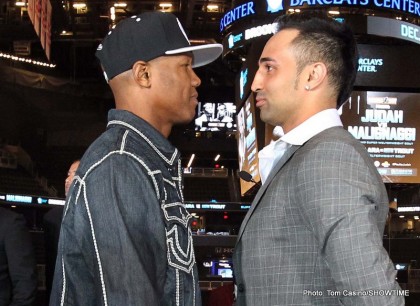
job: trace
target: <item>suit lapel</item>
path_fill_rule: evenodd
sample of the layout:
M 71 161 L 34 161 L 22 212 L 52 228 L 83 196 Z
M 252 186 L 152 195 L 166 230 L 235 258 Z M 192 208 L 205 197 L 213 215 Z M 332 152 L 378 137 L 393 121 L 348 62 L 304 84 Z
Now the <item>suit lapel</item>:
M 244 230 L 250 218 L 256 207 L 260 202 L 261 198 L 264 194 L 266 190 L 275 176 L 287 162 L 295 152 L 300 146 L 294 145 L 289 148 L 271 171 L 265 183 L 261 186 L 254 199 L 249 210 L 242 223 L 238 236 L 237 243 L 240 240 Z

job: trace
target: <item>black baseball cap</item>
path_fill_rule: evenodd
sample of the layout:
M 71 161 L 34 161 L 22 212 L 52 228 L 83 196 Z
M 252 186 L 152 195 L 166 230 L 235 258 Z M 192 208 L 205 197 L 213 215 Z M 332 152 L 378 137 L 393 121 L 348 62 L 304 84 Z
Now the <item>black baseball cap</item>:
M 158 57 L 166 55 L 171 55 L 189 52 L 193 52 L 193 67 L 199 67 L 210 63 L 219 57 L 222 52 L 222 44 L 210 44 L 191 46 L 189 41 L 181 24 L 176 16 L 170 13 L 165 13 L 158 11 L 153 12 L 148 12 L 126 18 L 120 22 L 111 30 L 98 47 L 96 52 L 96 56 L 100 61 L 104 71 L 105 79 L 109 80 L 121 73 L 131 69 L 133 65 L 136 61 L 141 60 L 146 62 Z

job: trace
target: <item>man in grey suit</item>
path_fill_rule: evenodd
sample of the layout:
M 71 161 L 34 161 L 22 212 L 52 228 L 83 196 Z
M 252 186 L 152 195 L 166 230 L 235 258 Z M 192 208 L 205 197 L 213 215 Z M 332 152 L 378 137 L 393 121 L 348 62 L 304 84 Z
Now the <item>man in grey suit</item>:
M 396 274 L 392 263 L 382 245 L 382 236 L 388 210 L 388 199 L 384 185 L 365 148 L 347 132 L 343 129 L 337 110 L 348 98 L 353 86 L 357 69 L 357 46 L 351 30 L 345 25 L 337 22 L 319 13 L 304 13 L 281 16 L 277 21 L 279 30 L 266 44 L 259 61 L 259 67 L 252 85 L 262 120 L 274 126 L 281 126 L 285 133 L 272 148 L 275 152 L 273 166 L 256 196 L 240 230 L 233 258 L 237 288 L 237 306 L 306 305 L 393 305 L 403 305 L 404 301 L 395 278 Z

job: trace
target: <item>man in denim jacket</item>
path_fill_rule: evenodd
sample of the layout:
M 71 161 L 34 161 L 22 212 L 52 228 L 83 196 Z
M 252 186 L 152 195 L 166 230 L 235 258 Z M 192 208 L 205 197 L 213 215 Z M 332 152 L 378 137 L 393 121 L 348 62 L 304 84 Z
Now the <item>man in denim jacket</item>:
M 116 109 L 109 112 L 107 130 L 92 144 L 83 157 L 68 195 L 61 229 L 58 256 L 50 305 L 112 305 L 119 306 L 142 305 L 146 306 L 161 305 L 201 305 L 201 300 L 190 226 L 191 215 L 185 209 L 182 192 L 182 175 L 179 152 L 166 140 L 173 125 L 187 123 L 193 119 L 197 102 L 197 88 L 201 82 L 192 68 L 204 65 L 216 59 L 223 49 L 219 44 L 191 46 L 180 23 L 174 15 L 160 12 L 151 12 L 125 19 L 112 29 L 99 47 L 96 54 L 100 61 L 106 78 L 114 94 Z

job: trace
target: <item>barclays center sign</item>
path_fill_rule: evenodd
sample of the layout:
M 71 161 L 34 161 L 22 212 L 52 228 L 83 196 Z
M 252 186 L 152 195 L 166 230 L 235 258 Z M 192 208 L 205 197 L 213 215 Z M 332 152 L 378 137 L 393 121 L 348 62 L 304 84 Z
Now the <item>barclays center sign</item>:
M 220 31 L 222 32 L 232 24 L 246 17 L 274 13 L 278 13 L 286 10 L 295 8 L 326 7 L 333 6 L 354 7 L 397 11 L 401 13 L 411 14 L 420 17 L 420 2 L 417 0 L 258 0 L 252 1 L 244 2 L 226 13 L 221 19 L 220 24 Z
M 372 7 L 380 9 L 390 9 L 412 14 L 416 15 L 420 17 L 420 2 L 413 0 L 290 0 L 288 8 L 298 7 L 305 6 L 309 7 L 314 6 L 359 6 Z M 266 11 L 273 12 L 278 12 L 282 9 L 283 5 L 283 0 L 267 0 L 268 7 Z

